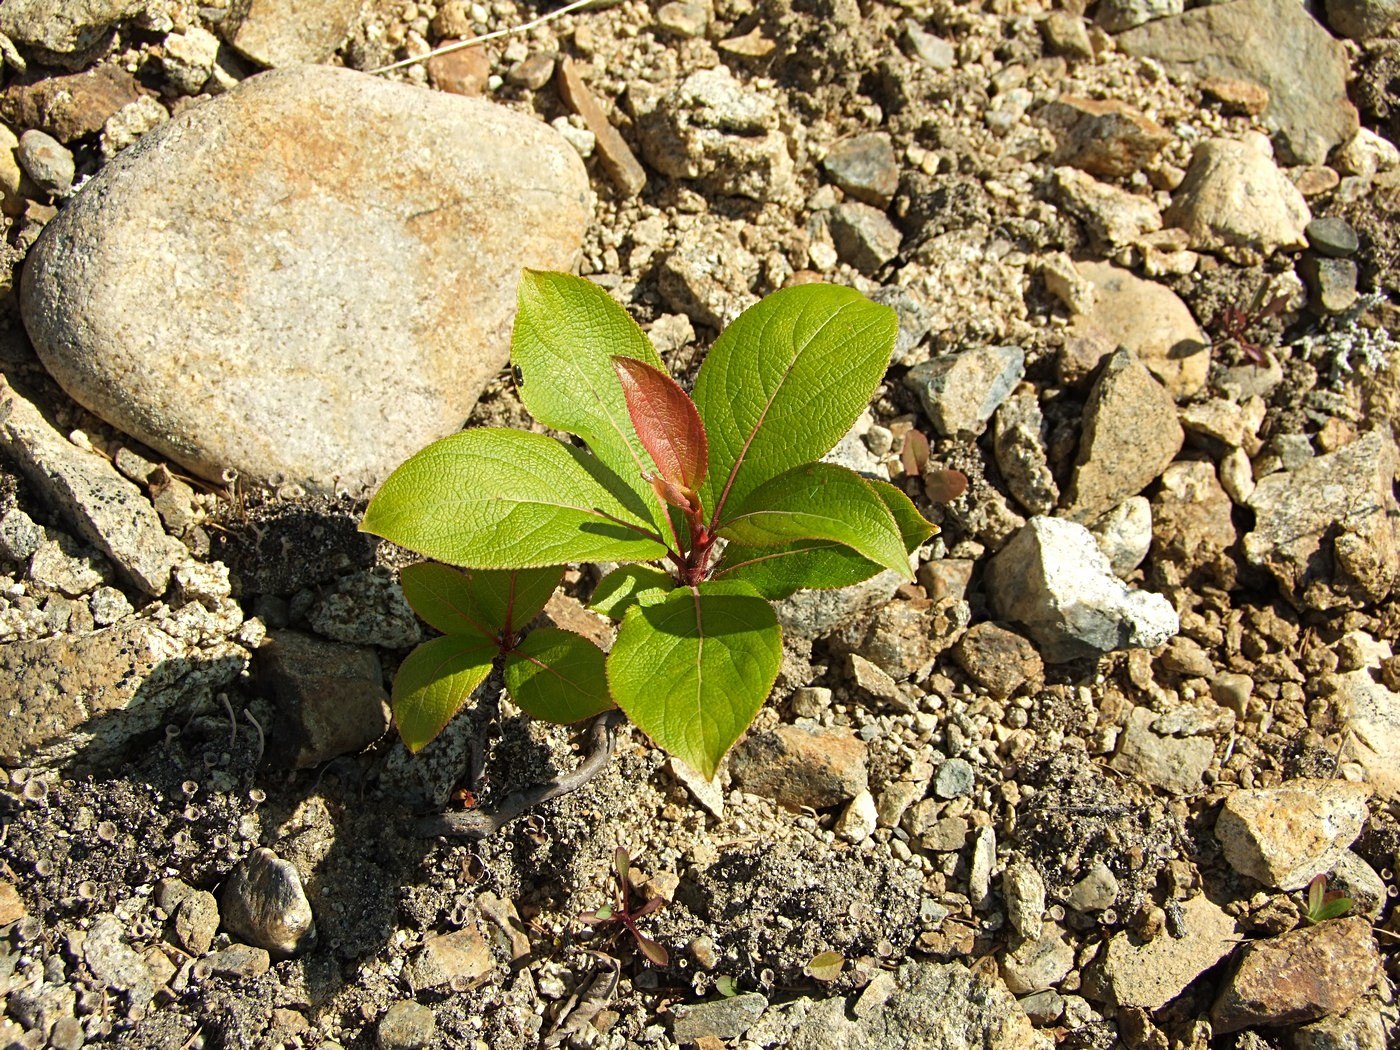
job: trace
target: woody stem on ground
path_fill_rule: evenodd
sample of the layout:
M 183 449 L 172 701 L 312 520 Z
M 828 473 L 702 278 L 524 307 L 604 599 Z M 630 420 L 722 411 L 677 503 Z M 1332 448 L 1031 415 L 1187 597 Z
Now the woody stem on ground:
M 494 813 L 477 810 L 433 814 L 420 820 L 416 828 L 418 835 L 477 839 L 487 838 L 537 805 L 581 788 L 600 772 L 608 763 L 614 747 L 614 731 L 622 716 L 620 711 L 613 709 L 598 715 L 589 725 L 588 733 L 590 753 L 571 773 L 562 774 L 550 781 L 523 789 L 508 796 Z

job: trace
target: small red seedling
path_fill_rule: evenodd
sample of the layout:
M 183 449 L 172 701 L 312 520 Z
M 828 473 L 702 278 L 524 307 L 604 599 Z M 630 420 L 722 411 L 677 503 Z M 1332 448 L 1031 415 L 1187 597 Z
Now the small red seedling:
M 664 967 L 669 964 L 669 954 L 663 946 L 646 936 L 638 929 L 637 922 L 659 910 L 665 903 L 664 898 L 657 896 L 647 901 L 633 911 L 630 904 L 630 886 L 628 877 L 631 867 L 630 857 L 624 848 L 618 846 L 615 852 L 615 868 L 616 884 L 615 905 L 606 905 L 596 911 L 586 913 L 580 916 L 581 921 L 593 925 L 618 924 L 632 936 L 644 957 L 655 966 Z
M 1265 300 L 1269 285 L 1261 285 L 1247 309 L 1243 309 L 1233 304 L 1222 307 L 1213 318 L 1209 327 L 1229 341 L 1233 341 L 1254 365 L 1263 365 L 1266 361 L 1265 349 L 1258 342 L 1254 329 L 1266 321 L 1283 313 L 1287 306 L 1288 296 L 1282 293 Z
M 1327 889 L 1327 878 L 1325 874 L 1319 874 L 1310 881 L 1307 892 L 1307 906 L 1304 916 L 1305 921 L 1310 925 L 1347 915 L 1354 905 L 1354 901 L 1340 891 Z

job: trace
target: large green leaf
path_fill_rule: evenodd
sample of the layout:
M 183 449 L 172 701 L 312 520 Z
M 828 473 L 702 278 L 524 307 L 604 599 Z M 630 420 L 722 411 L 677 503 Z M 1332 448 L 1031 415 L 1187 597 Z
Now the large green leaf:
M 795 466 L 821 458 L 847 432 L 869 400 L 888 366 L 898 328 L 894 310 L 870 302 L 853 289 L 811 283 L 777 291 L 746 311 L 720 335 L 700 368 L 693 395 L 708 434 L 710 467 L 701 495 L 705 509 L 719 520 L 731 499 L 737 505 L 760 484 Z
M 867 481 L 850 469 L 830 463 L 809 463 L 781 473 L 751 492 L 719 528 L 719 535 L 737 543 L 761 547 L 801 540 L 823 540 L 845 545 L 865 557 L 912 580 L 901 531 L 891 511 Z
M 489 673 L 498 649 L 495 643 L 472 634 L 443 636 L 418 645 L 402 663 L 395 678 L 391 696 L 393 715 L 402 739 L 410 751 L 415 753 L 435 738 Z
M 628 608 L 637 603 L 652 604 L 664 600 L 665 596 L 676 587 L 676 583 L 669 573 L 653 567 L 640 565 L 622 566 L 610 573 L 597 585 L 589 607 L 593 611 L 619 621 L 623 618 Z
M 568 725 L 613 707 L 608 690 L 603 651 L 578 634 L 554 628 L 539 628 L 532 632 L 507 655 L 504 668 L 505 685 L 516 704 L 536 718 Z
M 745 580 L 769 600 L 778 600 L 804 588 L 830 589 L 854 585 L 873 576 L 883 568 L 846 546 L 829 541 L 803 540 L 777 546 L 760 547 L 734 543 L 728 546 L 714 574 L 715 579 Z M 887 482 L 867 479 L 868 484 L 889 509 L 898 525 L 906 553 L 913 553 L 934 531 L 934 527 L 922 517 L 905 493 Z
M 781 633 L 772 606 L 745 583 L 725 581 L 678 588 L 658 604 L 633 606 L 627 613 L 606 664 L 613 697 L 629 718 L 662 748 L 700 771 L 707 778 L 713 777 L 722 757 L 748 726 L 772 688 L 782 657 Z
M 650 521 L 665 527 L 664 511 L 643 475 L 652 465 L 634 429 L 612 358 L 618 356 L 638 360 L 664 372 L 664 363 L 636 322 L 597 284 L 568 274 L 525 270 L 518 289 L 518 308 L 512 338 L 511 360 L 518 372 L 520 397 L 531 414 L 544 425 L 578 436 L 645 504 Z
M 493 640 L 504 631 L 518 632 L 538 615 L 561 580 L 564 566 L 552 566 L 534 569 L 462 571 L 434 563 L 421 563 L 404 568 L 400 576 L 406 600 L 424 621 L 445 634 L 477 634 Z
M 476 568 L 530 568 L 588 560 L 639 561 L 659 559 L 667 551 L 651 525 L 604 483 L 611 480 L 586 454 L 542 435 L 502 428 L 481 428 L 460 432 L 426 447 L 393 472 L 370 502 L 360 528 L 441 562 Z

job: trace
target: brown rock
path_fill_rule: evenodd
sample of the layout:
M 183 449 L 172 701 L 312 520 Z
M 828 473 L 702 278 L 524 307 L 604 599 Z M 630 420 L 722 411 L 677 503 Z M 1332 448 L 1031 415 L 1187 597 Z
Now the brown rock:
M 1155 480 L 1181 449 L 1184 439 L 1171 394 L 1125 349 L 1114 353 L 1091 392 L 1084 411 L 1085 423 L 1068 500 L 1070 519 L 1084 523 L 1091 522 Z
M 1217 478 L 1213 464 L 1207 461 L 1171 463 L 1162 474 L 1161 487 L 1152 504 L 1153 541 L 1159 552 L 1188 571 L 1218 557 L 1236 541 L 1236 533 L 1232 519 L 1233 503 Z
M 1222 111 L 1227 114 L 1257 116 L 1267 109 L 1270 98 L 1268 88 L 1251 80 L 1219 76 L 1212 76 L 1202 80 L 1198 85 L 1204 95 L 1220 103 Z
M 1266 886 L 1287 890 L 1302 889 L 1317 875 L 1333 869 L 1357 837 L 1367 817 L 1369 789 L 1364 785 L 1342 780 L 1297 779 L 1272 788 L 1237 790 L 1226 799 L 1214 830 L 1230 867 Z
M 1367 920 L 1360 917 L 1347 917 L 1292 931 L 1272 939 L 1246 944 L 1237 967 L 1211 1009 L 1214 1033 L 1225 1034 L 1253 1026 L 1296 1025 L 1347 1010 L 1382 974 L 1381 960 Z
M 970 628 L 954 649 L 954 658 L 988 695 L 996 699 L 1006 699 L 1028 682 L 1034 688 L 1042 681 L 1044 670 L 1043 661 L 1032 643 L 1017 633 L 995 623 L 985 622 Z
M 4 927 L 25 917 L 27 911 L 17 889 L 12 882 L 7 879 L 0 878 L 0 927 Z
M 0 115 L 9 123 L 25 129 L 37 128 L 66 143 L 85 135 L 100 132 L 108 118 L 138 98 L 137 84 L 133 75 L 115 64 L 104 64 L 81 73 L 48 78 L 27 84 L 11 84 L 0 98 Z
M 771 798 L 790 808 L 805 806 L 819 809 L 837 805 L 868 789 L 866 761 L 869 747 L 847 730 L 828 729 L 812 725 L 784 725 L 749 735 L 736 746 L 729 759 L 731 774 L 744 790 Z
M 480 96 L 485 92 L 490 72 L 489 60 L 482 47 L 469 47 L 435 56 L 427 61 L 426 68 L 430 83 L 440 91 L 471 97 Z M 448 44 L 454 41 L 443 41 Z
M 1052 160 L 1056 164 L 1068 164 L 1098 176 L 1124 177 L 1143 170 L 1171 140 L 1171 133 L 1127 104 L 1115 99 L 1100 100 L 1071 96 L 1065 96 L 1041 109 L 1040 117 L 1056 134 L 1057 147 Z
M 559 60 L 556 75 L 556 84 L 561 97 L 568 106 L 583 119 L 589 130 L 595 135 L 600 162 L 606 174 L 623 196 L 632 197 L 640 193 L 646 182 L 646 173 L 629 146 L 609 120 L 585 84 L 574 61 L 567 55 Z
M 361 8 L 361 0 L 298 0 L 294 4 L 284 0 L 246 0 L 240 5 L 244 16 L 238 21 L 226 20 L 227 38 L 234 48 L 253 61 L 268 67 L 326 63 L 345 40 Z
M 462 929 L 445 934 L 428 936 L 405 972 L 413 990 L 417 990 L 451 984 L 455 990 L 461 981 L 474 981 L 491 973 L 496 968 L 490 947 L 474 920 Z

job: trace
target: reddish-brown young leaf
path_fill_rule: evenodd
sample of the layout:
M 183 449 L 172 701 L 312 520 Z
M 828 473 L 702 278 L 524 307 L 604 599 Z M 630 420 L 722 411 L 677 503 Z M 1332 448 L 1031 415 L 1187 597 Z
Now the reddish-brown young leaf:
M 919 477 L 923 472 L 927 464 L 930 454 L 930 445 L 927 437 L 921 432 L 917 430 L 910 430 L 905 436 L 901 452 L 901 465 L 905 474 L 914 477 Z
M 650 455 L 661 478 L 687 493 L 696 493 L 708 470 L 708 446 L 704 428 L 693 401 L 669 375 L 639 360 L 614 355 L 612 361 L 621 383 L 630 417 L 643 446 Z
M 969 480 L 963 473 L 955 469 L 947 468 L 928 471 L 924 476 L 924 486 L 928 498 L 936 502 L 949 502 L 957 499 L 965 493 L 969 485 Z

